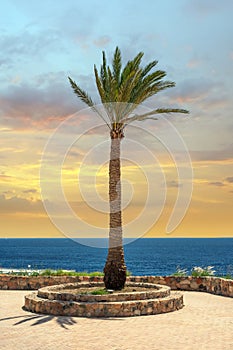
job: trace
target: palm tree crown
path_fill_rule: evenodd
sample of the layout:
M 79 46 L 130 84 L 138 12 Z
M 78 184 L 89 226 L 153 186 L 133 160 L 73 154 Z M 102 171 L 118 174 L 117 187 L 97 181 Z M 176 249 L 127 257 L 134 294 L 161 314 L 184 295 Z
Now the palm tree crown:
M 112 69 L 107 63 L 105 52 L 103 50 L 103 61 L 99 72 L 94 64 L 95 79 L 97 87 L 102 103 L 105 107 L 109 121 L 105 121 L 111 130 L 122 131 L 125 126 L 134 121 L 140 121 L 148 119 L 157 119 L 155 115 L 167 113 L 189 113 L 187 110 L 174 108 L 159 108 L 141 115 L 132 115 L 133 110 L 140 104 L 152 96 L 165 89 L 170 88 L 175 86 L 175 82 L 163 80 L 166 76 L 166 72 L 161 70 L 151 71 L 157 65 L 158 61 L 154 60 L 144 67 L 141 67 L 141 62 L 144 52 L 139 52 L 134 59 L 128 61 L 123 69 L 120 49 L 116 47 L 112 62 Z M 94 109 L 96 105 L 88 94 L 83 90 L 69 77 L 70 82 L 74 92 L 85 104 Z

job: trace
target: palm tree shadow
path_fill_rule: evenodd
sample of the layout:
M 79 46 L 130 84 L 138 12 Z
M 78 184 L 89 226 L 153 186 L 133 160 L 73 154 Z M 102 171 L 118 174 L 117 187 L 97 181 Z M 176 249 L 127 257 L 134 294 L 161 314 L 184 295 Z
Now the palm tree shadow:
M 78 322 L 73 318 L 68 316 L 61 316 L 43 315 L 27 315 L 23 316 L 16 316 L 4 318 L 0 319 L 0 323 L 2 321 L 13 319 L 23 318 L 12 325 L 16 326 L 28 322 L 35 320 L 34 321 L 30 326 L 35 326 L 43 324 L 53 320 L 61 327 L 68 330 L 68 326 L 72 326 Z

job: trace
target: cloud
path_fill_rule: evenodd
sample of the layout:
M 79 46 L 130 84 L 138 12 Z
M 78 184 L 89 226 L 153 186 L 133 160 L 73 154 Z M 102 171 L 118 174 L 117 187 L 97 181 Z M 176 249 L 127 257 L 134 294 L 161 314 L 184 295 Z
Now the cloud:
M 64 7 L 63 11 L 59 10 L 57 16 L 51 15 L 52 19 L 50 19 L 55 27 L 62 28 L 62 33 L 63 37 L 66 42 L 75 46 L 75 52 L 77 52 L 77 47 L 82 49 L 85 52 L 89 52 L 90 47 L 94 45 L 97 46 L 101 45 L 101 40 L 107 40 L 107 36 L 98 37 L 96 28 L 98 27 L 98 23 L 102 20 L 101 11 L 104 10 L 104 5 L 99 2 L 98 5 L 98 11 L 99 15 L 98 16 L 94 10 L 93 12 L 93 3 L 86 2 L 84 7 L 80 2 L 76 2 L 71 5 L 67 4 Z M 61 6 L 59 4 L 58 8 Z M 47 13 L 47 6 L 46 11 Z
M 185 5 L 185 11 L 189 13 L 190 14 L 198 16 L 199 18 L 208 16 L 212 14 L 218 13 L 227 7 L 228 7 L 230 11 L 232 8 L 232 1 L 230 0 L 224 0 L 224 2 L 220 2 L 219 0 L 204 0 L 206 1 L 200 0 L 196 0 L 188 2 Z
M 0 127 L 0 132 L 2 133 L 5 132 L 3 133 L 7 133 L 12 130 L 11 129 L 11 128 Z
M 38 127 L 41 122 L 42 127 L 52 127 L 56 126 L 56 121 L 59 122 L 69 115 L 74 113 L 86 107 L 74 94 L 69 84 L 67 77 L 68 73 L 62 72 L 46 74 L 37 76 L 30 82 L 23 81 L 16 85 L 10 85 L 1 91 L 0 98 L 0 111 L 3 127 L 29 128 L 34 125 Z M 85 89 L 94 93 L 92 88 L 88 89 L 91 85 L 90 77 L 82 76 L 77 76 L 77 82 Z
M 214 182 L 210 182 L 207 184 L 218 187 L 222 187 L 226 185 L 225 184 L 221 182 L 218 181 Z
M 1 202 L 1 196 L 2 194 L 5 198 L 5 200 L 9 199 L 15 196 L 15 190 L 5 190 L 7 191 L 3 191 L 0 195 L 0 204 Z
M 170 89 L 166 91 L 166 94 L 162 92 L 159 96 L 151 97 L 149 104 L 152 107 L 159 104 L 160 105 L 176 107 L 182 107 L 190 110 L 192 119 L 209 118 L 210 122 L 211 122 L 215 119 L 219 120 L 219 118 L 226 119 L 231 117 L 232 103 L 231 93 L 224 80 L 219 78 L 215 80 L 210 77 L 201 76 L 190 79 L 189 78 L 179 82 L 174 89 Z M 225 113 L 221 113 L 224 109 Z
M 64 49 L 61 43 L 61 33 L 56 30 L 49 29 L 40 32 L 34 33 L 25 30 L 21 32 L 16 35 L 8 34 L 2 34 L 0 37 L 0 62 L 6 66 L 11 67 L 14 61 L 16 62 L 21 61 L 27 61 L 29 56 L 32 60 L 33 57 L 37 59 L 42 58 L 44 54 L 47 54 L 48 50 L 52 50 L 53 52 L 59 50 Z
M 111 38 L 108 36 L 102 36 L 98 38 L 93 41 L 94 44 L 98 47 L 102 48 L 106 46 L 111 42 Z
M 233 183 L 233 176 L 229 177 L 228 177 L 224 180 L 227 181 L 229 183 Z
M 206 97 L 211 96 L 212 96 L 213 92 L 216 86 L 216 81 L 212 81 L 211 79 L 207 79 L 203 77 L 197 77 L 199 78 L 187 79 L 182 82 L 174 89 L 170 90 L 169 96 L 173 98 L 180 103 L 187 102 L 198 102 L 203 101 Z M 218 82 L 218 86 L 222 88 L 224 87 L 224 83 Z
M 22 192 L 27 194 L 28 193 L 37 193 L 37 190 L 35 189 L 26 189 L 28 190 L 25 190 Z
M 39 200 L 35 201 L 31 201 L 27 199 L 18 197 L 15 196 L 8 199 L 6 198 L 4 194 L 0 194 L 0 200 L 1 212 L 6 214 L 25 213 L 43 213 L 44 211 L 43 205 L 41 201 Z
M 166 185 L 169 187 L 178 188 L 182 186 L 178 183 L 179 182 L 172 180 L 174 181 L 167 181 Z
M 10 182 L 12 178 L 12 176 L 6 175 L 4 174 L 6 173 L 1 173 L 0 176 L 0 181 L 6 182 Z
M 192 60 L 191 58 L 187 64 L 187 67 L 192 69 L 196 68 L 200 66 L 202 62 L 200 59 L 194 58 Z
M 181 185 L 178 181 L 173 180 L 171 181 L 165 181 L 167 182 L 163 184 L 163 187 L 175 188 L 179 188 L 182 187 L 182 183 Z
M 2 57 L 0 57 L 0 66 L 1 68 L 10 67 L 11 65 L 12 60 L 11 59 L 10 57 L 6 58 Z
M 233 144 L 231 144 L 226 147 L 220 150 L 212 150 L 194 151 L 190 151 L 191 157 L 193 162 L 194 161 L 213 162 L 224 161 L 228 162 L 232 164 L 233 162 L 233 156 L 232 158 L 233 152 Z

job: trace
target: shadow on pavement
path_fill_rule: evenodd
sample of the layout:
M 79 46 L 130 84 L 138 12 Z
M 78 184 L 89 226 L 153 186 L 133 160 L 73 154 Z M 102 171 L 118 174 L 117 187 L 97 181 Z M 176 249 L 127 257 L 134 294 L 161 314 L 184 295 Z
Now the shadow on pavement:
M 77 322 L 74 318 L 66 316 L 66 317 L 61 316 L 41 315 L 27 315 L 23 316 L 14 316 L 0 319 L 0 322 L 12 319 L 16 319 L 23 318 L 12 325 L 16 326 L 27 322 L 34 321 L 30 326 L 34 326 L 49 322 L 50 321 L 55 320 L 56 323 L 63 328 L 68 329 L 67 325 L 68 326 L 71 326 L 77 323 Z

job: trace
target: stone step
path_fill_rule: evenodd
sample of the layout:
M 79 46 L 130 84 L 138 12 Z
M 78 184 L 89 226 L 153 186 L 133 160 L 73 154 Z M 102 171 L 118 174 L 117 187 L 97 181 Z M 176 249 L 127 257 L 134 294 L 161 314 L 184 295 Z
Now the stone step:
M 106 302 L 81 302 L 73 301 L 51 300 L 40 297 L 35 293 L 25 296 L 25 300 L 24 309 L 32 312 L 44 314 L 49 314 L 59 316 L 96 317 L 125 317 L 147 315 L 152 315 L 170 312 L 178 310 L 183 307 L 183 295 L 177 292 L 171 292 L 169 296 L 159 298 L 142 300 L 118 301 L 114 302 L 110 301 Z
M 116 302 L 125 301 L 142 300 L 160 298 L 166 297 L 170 295 L 171 288 L 167 286 L 150 283 L 135 283 L 127 282 L 126 287 L 130 287 L 132 288 L 137 287 L 141 287 L 145 290 L 134 292 L 124 292 L 120 291 L 117 293 L 113 293 L 101 295 L 85 294 L 81 294 L 77 293 L 80 288 L 88 288 L 92 287 L 99 288 L 104 288 L 104 282 L 77 282 L 73 283 L 51 286 L 43 287 L 38 290 L 38 296 L 45 299 L 54 300 L 66 301 L 89 302 Z M 76 290 L 76 293 L 72 292 L 72 291 Z

